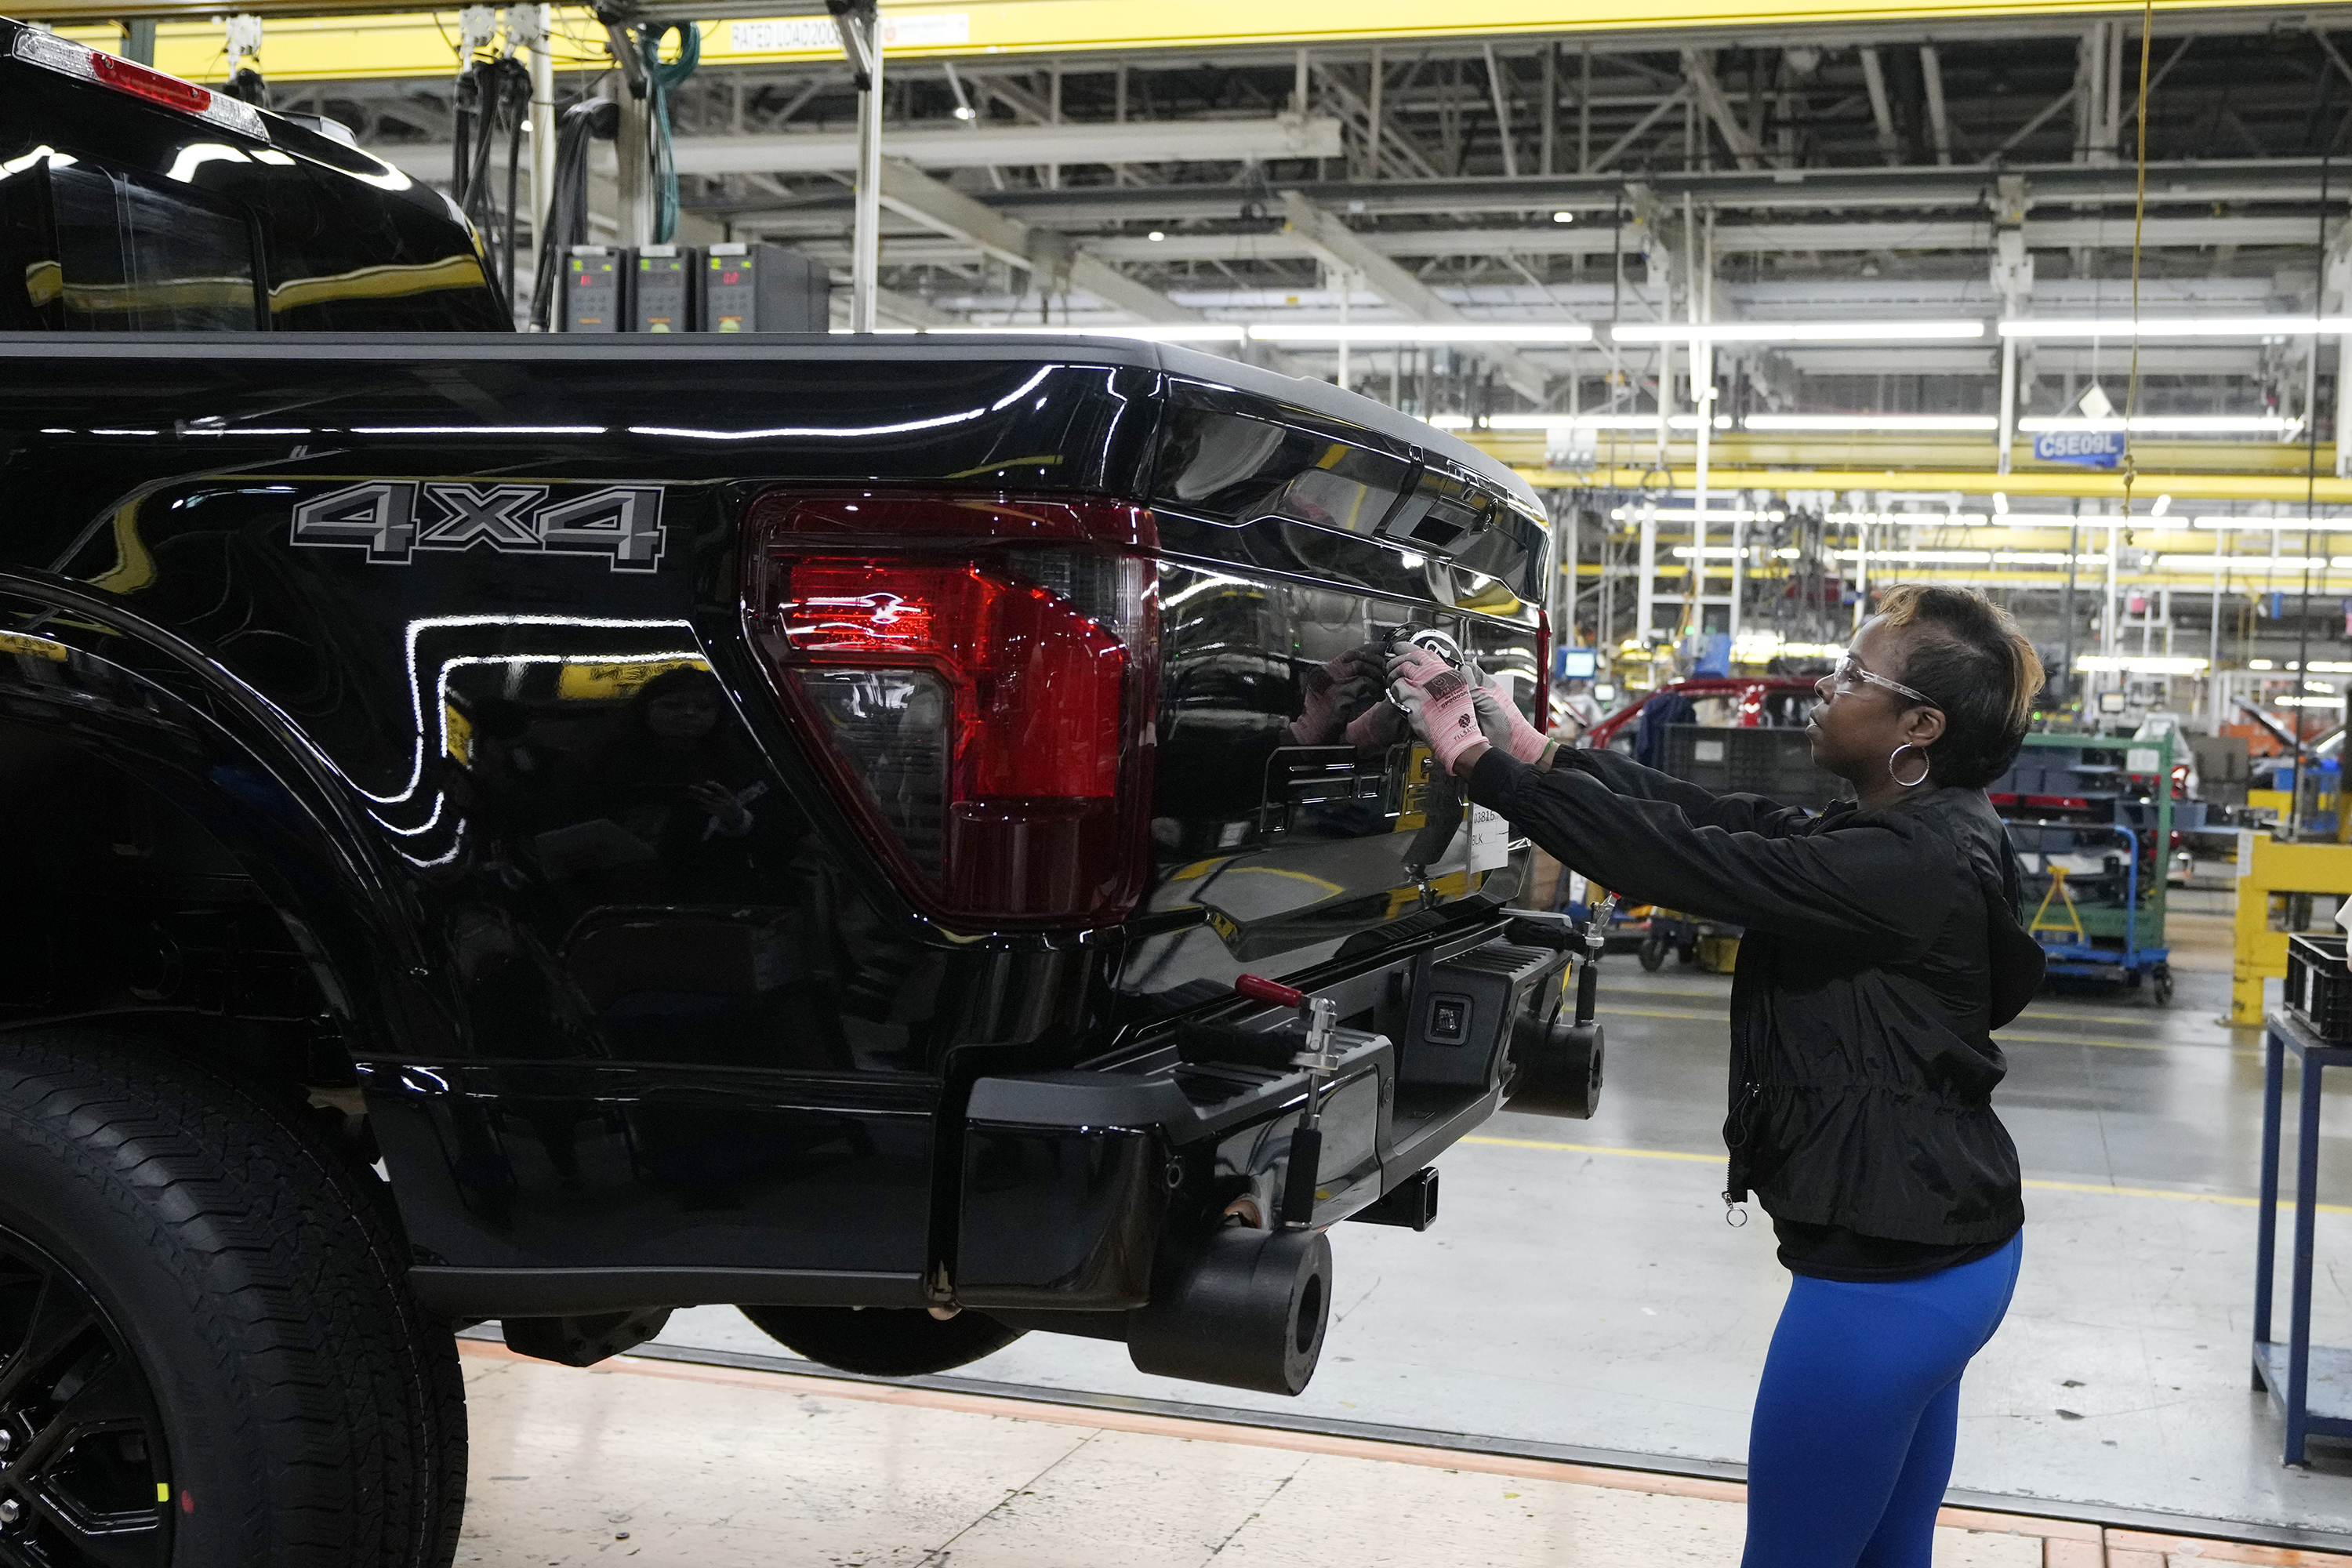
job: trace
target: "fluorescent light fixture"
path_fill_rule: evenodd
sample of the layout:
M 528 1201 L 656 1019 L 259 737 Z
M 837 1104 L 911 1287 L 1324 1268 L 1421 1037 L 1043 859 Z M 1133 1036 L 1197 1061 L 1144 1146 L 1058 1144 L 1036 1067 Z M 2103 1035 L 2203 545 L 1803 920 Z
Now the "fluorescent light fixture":
M 1487 428 L 1556 431 L 1578 429 L 1655 432 L 1659 418 L 1654 412 L 1647 414 L 1595 415 L 1535 414 L 1497 414 L 1487 416 Z M 1670 429 L 1696 430 L 1700 421 L 1696 414 L 1668 415 L 1667 423 Z M 1715 429 L 1729 430 L 1733 423 L 1728 416 L 1716 416 Z
M 1777 510 L 1759 511 L 1742 509 L 1708 507 L 1704 514 L 1706 521 L 1780 521 L 1785 520 L 1786 512 Z M 1695 509 L 1687 505 L 1676 510 L 1660 508 L 1655 514 L 1658 521 L 1688 522 L 1698 520 Z M 1617 521 L 1640 521 L 1645 510 L 1640 506 L 1621 506 L 1612 510 L 1611 519 Z
M 1336 323 L 1255 323 L 1248 329 L 1249 338 L 1258 342 L 1325 344 L 1379 342 L 1504 342 L 1517 345 L 1589 342 L 1594 334 L 1591 326 L 1580 323 L 1506 322 L 1400 322 L 1396 323 L 1340 325 Z
M 2247 668 L 2257 670 L 2267 671 L 2276 668 L 2273 660 L 2260 658 L 2248 659 Z
M 2285 695 L 2268 699 L 2273 705 L 2295 708 L 2345 708 L 2346 698 L 2339 696 L 2326 697 Z
M 1557 210 L 1551 216 L 1551 221 L 1559 225 L 1572 224 L 1575 220 L 1575 216 L 1572 211 L 1565 210 Z
M 1708 546 L 1704 548 L 1704 559 L 1710 560 L 1736 561 L 1747 553 L 1745 549 L 1729 546 Z M 1675 546 L 1670 552 L 1675 559 L 1689 560 L 1697 556 L 1699 552 L 1694 546 Z
M 2147 319 L 2135 322 L 2128 319 L 2036 319 L 2003 321 L 1997 325 L 2000 336 L 2029 339 L 2092 338 L 2144 339 L 2210 337 L 2268 337 L 2352 332 L 2352 317 L 2275 316 L 2247 317 L 2214 316 Z
M 933 326 L 921 329 L 926 335 L 1045 336 L 1055 337 L 1109 337 L 1163 342 L 1239 342 L 1244 341 L 1249 330 L 1240 323 L 1191 322 L 1153 324 L 1044 325 Z
M 1790 322 L 1727 321 L 1706 323 L 1622 323 L 1611 328 L 1612 340 L 1618 342 L 1887 342 L 1979 339 L 1987 335 L 1982 321 L 1822 321 Z
M 1835 524 L 1859 524 L 1872 526 L 1889 526 L 1903 525 L 1930 527 L 1964 526 L 1985 526 L 1990 521 L 1984 514 L 1952 511 L 1860 512 L 1831 511 L 1823 513 L 1823 521 Z
M 1154 243 L 1164 242 L 1166 236 L 1164 231 L 1159 230 L 1152 230 L 1146 236 L 1149 241 Z
M 2245 531 L 2352 531 L 2352 518 L 2340 517 L 2314 519 L 2266 518 L 2245 516 L 2200 516 L 2192 520 L 2195 528 L 2207 530 Z
M 1439 429 L 1457 430 L 1472 428 L 1474 421 L 1466 416 L 1440 414 L 1429 416 L 1427 423 Z
M 2207 658 L 2194 657 L 2080 655 L 2074 659 L 2074 668 L 2079 671 L 2120 671 L 2137 674 L 2202 675 L 2208 668 Z
M 1842 645 L 1783 641 L 1776 633 L 1751 634 L 1744 631 L 1734 639 L 1731 651 L 1736 658 L 1758 663 L 1774 657 L 1837 658 L 1846 651 Z
M 2173 498 L 2169 493 L 2158 494 L 2149 514 L 2153 517 L 2163 517 L 2169 511 Z
M 2290 436 L 2301 428 L 2300 421 L 2272 416 L 2140 416 L 2130 418 L 2129 430 L 2138 434 L 2231 434 Z M 2018 428 L 2027 434 L 2053 431 L 2121 431 L 2126 426 L 2122 416 L 2104 418 L 2034 416 L 2020 419 Z
M 2217 570 L 2234 573 L 2242 577 L 2252 578 L 2301 574 L 2307 568 L 2318 572 L 2352 568 L 2352 555 L 2323 557 L 2272 557 L 2261 555 L 2203 553 L 2166 554 L 2159 556 L 2154 564 L 2155 571 L 2192 572 L 2210 574 Z
M 1775 656 L 1797 658 L 1840 658 L 1845 650 L 1843 645 L 1793 642 L 1785 642 L 1775 631 L 1743 631 L 1732 641 L 1733 657 L 1751 661 L 1760 661 Z
M 1869 551 L 1842 550 L 1832 552 L 1840 560 L 1865 559 L 1873 563 L 1914 564 L 1991 564 L 1995 559 L 1994 552 L 1975 550 L 1930 550 Z
M 2007 517 L 2010 513 L 2010 504 L 2007 495 L 2002 492 L 1994 492 L 1991 497 L 1993 516 Z
M 1742 423 L 1748 431 L 1826 432 L 1885 432 L 1900 433 L 1945 432 L 1992 433 L 1998 429 L 1998 421 L 1993 416 L 1941 415 L 1748 415 Z
M 2065 552 L 1994 552 L 1994 563 L 2002 565 L 2065 566 L 2069 562 Z M 2074 555 L 2074 564 L 2077 566 L 2105 567 L 2108 560 L 2105 552 L 2083 552 Z

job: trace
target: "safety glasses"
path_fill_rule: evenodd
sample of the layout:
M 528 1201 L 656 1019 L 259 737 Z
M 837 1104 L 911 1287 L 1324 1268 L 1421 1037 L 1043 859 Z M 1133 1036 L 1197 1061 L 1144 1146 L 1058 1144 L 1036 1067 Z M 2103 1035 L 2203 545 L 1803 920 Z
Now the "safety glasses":
M 1850 651 L 1837 667 L 1830 679 L 1838 690 L 1851 693 L 1859 691 L 1864 683 L 1879 686 L 1924 705 L 1937 706 L 1933 700 L 1918 690 L 1864 668 Z

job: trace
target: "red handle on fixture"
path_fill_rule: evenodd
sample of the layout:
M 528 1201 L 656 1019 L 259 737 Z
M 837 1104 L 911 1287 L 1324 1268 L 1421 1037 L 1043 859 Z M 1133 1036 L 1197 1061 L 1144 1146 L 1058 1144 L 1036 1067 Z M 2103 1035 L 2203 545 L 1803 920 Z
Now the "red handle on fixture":
M 1251 974 L 1243 974 L 1234 983 L 1234 988 L 1239 994 L 1255 1000 L 1277 1005 L 1294 1008 L 1302 1007 L 1307 1000 L 1306 994 L 1299 990 L 1271 980 Z

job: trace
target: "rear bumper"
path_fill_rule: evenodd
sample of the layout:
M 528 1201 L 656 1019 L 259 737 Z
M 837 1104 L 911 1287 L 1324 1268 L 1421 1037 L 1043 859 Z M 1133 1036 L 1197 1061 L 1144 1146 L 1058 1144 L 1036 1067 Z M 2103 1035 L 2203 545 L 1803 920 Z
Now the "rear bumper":
M 1286 1180 L 1290 1134 L 1306 1105 L 1307 1075 L 1289 1062 L 1298 1035 L 1294 1014 L 1238 1001 L 1209 1019 L 1191 1018 L 1108 1067 L 980 1079 L 972 1087 L 963 1130 L 951 1294 L 962 1307 L 1025 1311 L 1119 1312 L 1150 1300 L 1155 1262 L 1171 1242 L 1181 1250 L 1229 1222 L 1266 1223 Z M 1310 988 L 1333 1000 L 1344 1026 L 1339 1071 L 1324 1095 L 1313 1226 L 1319 1229 L 1358 1215 L 1416 1179 L 1439 1153 L 1487 1120 L 1503 1102 L 1515 1073 L 1512 1047 L 1531 1008 L 1558 1005 L 1567 956 L 1504 942 L 1498 921 Z

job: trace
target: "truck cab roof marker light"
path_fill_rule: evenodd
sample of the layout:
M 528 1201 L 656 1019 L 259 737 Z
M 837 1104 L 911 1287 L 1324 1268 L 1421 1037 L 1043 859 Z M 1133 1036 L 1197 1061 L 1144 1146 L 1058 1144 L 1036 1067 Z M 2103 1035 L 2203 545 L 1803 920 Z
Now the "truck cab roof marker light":
M 267 143 L 270 139 L 267 122 L 258 110 L 240 100 L 50 34 L 27 28 L 18 31 L 10 52 L 21 61 L 140 99 L 160 107 L 197 117 L 247 138 Z

